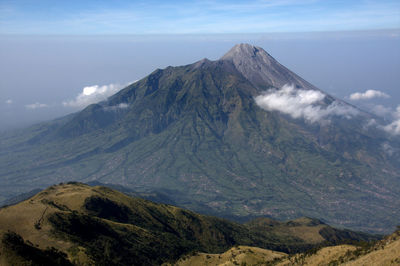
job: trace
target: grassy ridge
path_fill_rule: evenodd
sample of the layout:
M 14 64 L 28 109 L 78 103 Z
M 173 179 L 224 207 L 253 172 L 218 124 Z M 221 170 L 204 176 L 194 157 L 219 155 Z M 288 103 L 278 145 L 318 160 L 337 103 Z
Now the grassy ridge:
M 365 242 L 354 242 L 351 244 L 342 244 L 333 246 L 314 248 L 302 253 L 290 254 L 246 246 L 240 246 L 234 247 L 224 253 L 216 254 L 198 253 L 192 256 L 184 256 L 173 265 L 191 265 L 195 266 L 210 265 L 277 265 L 281 266 L 300 265 L 307 265 L 311 266 L 324 265 L 399 265 L 400 261 L 400 233 L 398 229 L 392 234 L 379 241 Z
M 165 262 L 174 262 L 184 255 L 196 252 L 213 253 L 221 253 L 236 245 L 255 246 L 292 253 L 302 251 L 315 246 L 330 244 L 320 232 L 322 228 L 331 228 L 326 225 L 310 223 L 309 219 L 294 221 L 290 225 L 279 222 L 272 222 L 275 226 L 260 228 L 259 224 L 266 225 L 259 221 L 244 225 L 219 218 L 202 215 L 170 205 L 154 203 L 143 199 L 131 197 L 111 189 L 99 186 L 93 187 L 79 183 L 72 183 L 53 186 L 18 204 L 0 209 L 0 228 L 14 233 L 3 232 L 4 239 L 15 239 L 11 242 L 3 241 L 3 248 L 10 251 L 1 254 L 5 260 L 57 260 L 64 263 L 67 258 L 72 264 L 106 265 L 158 265 Z M 25 257 L 12 248 L 14 244 L 22 247 L 17 250 L 29 250 Z M 353 233 L 358 240 L 371 239 L 369 235 Z M 284 233 L 291 228 L 296 234 Z

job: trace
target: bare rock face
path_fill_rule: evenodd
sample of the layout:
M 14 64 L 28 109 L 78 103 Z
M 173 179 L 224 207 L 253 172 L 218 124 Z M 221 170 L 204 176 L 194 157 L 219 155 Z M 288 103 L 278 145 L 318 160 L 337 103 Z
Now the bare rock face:
M 272 85 L 272 87 L 279 88 L 286 84 L 292 84 L 299 88 L 318 90 L 317 88 L 300 77 L 279 63 L 270 55 L 266 51 L 260 47 L 253 46 L 249 44 L 237 44 L 220 59 L 222 61 L 231 61 L 239 72 L 251 82 L 255 86 L 260 89 L 267 89 L 266 85 Z

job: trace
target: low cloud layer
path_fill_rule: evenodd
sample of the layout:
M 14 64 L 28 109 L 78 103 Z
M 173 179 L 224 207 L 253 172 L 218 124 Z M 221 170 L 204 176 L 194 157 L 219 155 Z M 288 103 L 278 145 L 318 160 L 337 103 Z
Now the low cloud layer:
M 362 93 L 360 92 L 353 93 L 348 97 L 352 100 L 367 100 L 375 98 L 387 98 L 391 97 L 387 94 L 381 91 L 375 90 L 368 90 Z
M 119 84 L 108 84 L 110 85 L 105 85 L 101 86 L 97 85 L 89 86 L 83 88 L 81 93 L 73 100 L 63 102 L 63 105 L 67 107 L 82 108 L 87 106 L 88 105 L 99 102 L 105 100 L 110 96 L 114 94 L 120 90 L 123 86 Z
M 368 106 L 369 111 L 377 115 L 385 118 L 390 117 L 393 115 L 393 109 L 389 107 L 381 105 L 371 105 L 373 106 Z
M 49 106 L 48 105 L 43 103 L 36 102 L 36 103 L 26 105 L 24 106 L 28 109 L 34 110 L 33 109 L 45 108 Z
M 274 90 L 262 95 L 257 96 L 255 99 L 256 103 L 262 108 L 269 111 L 278 111 L 289 115 L 294 118 L 302 118 L 311 123 L 327 121 L 330 116 L 343 116 L 349 118 L 358 114 L 358 111 L 352 107 L 336 101 L 327 106 L 322 106 L 322 100 L 327 96 L 323 93 L 316 90 L 309 90 L 295 89 L 294 86 L 285 85 L 279 90 Z
M 396 110 L 393 114 L 393 122 L 385 126 L 383 126 L 383 129 L 387 132 L 393 135 L 400 135 L 400 105 L 398 106 L 397 106 Z

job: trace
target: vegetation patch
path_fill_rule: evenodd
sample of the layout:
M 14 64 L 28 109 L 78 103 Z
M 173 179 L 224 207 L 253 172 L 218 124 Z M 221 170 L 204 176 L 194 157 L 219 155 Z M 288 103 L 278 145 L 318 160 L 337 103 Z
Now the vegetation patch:
M 72 265 L 67 258 L 66 254 L 52 247 L 42 250 L 25 241 L 22 237 L 14 232 L 8 231 L 3 236 L 1 242 L 2 246 L 2 250 L 1 255 L 10 265 L 18 266 L 19 265 L 55 265 L 68 266 Z
M 110 220 L 118 222 L 125 223 L 129 221 L 129 216 L 132 216 L 132 211 L 126 206 L 122 204 L 118 203 L 106 198 L 95 196 L 86 198 L 84 203 L 84 207 L 91 215 Z

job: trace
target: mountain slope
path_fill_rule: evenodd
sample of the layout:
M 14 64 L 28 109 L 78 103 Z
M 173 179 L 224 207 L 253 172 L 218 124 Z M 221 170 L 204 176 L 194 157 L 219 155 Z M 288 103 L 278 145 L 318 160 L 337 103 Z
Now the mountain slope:
M 218 61 L 203 60 L 190 65 L 156 70 L 145 78 L 127 87 L 103 102 L 91 105 L 80 112 L 54 122 L 41 124 L 14 135 L 1 137 L 0 146 L 0 194 L 9 197 L 17 193 L 69 180 L 110 182 L 120 184 L 138 191 L 154 191 L 168 194 L 178 205 L 204 213 L 215 214 L 240 220 L 258 216 L 291 219 L 302 216 L 317 217 L 330 223 L 356 229 L 379 232 L 391 230 L 398 223 L 400 202 L 400 158 L 396 152 L 400 147 L 398 139 L 389 140 L 382 131 L 365 126 L 371 116 L 359 110 L 353 111 L 359 115 L 350 119 L 339 115 L 329 116 L 330 123 L 311 123 L 281 112 L 265 110 L 256 103 L 255 97 L 280 89 L 280 84 L 293 83 L 296 90 L 320 91 L 281 65 L 261 48 L 239 44 Z M 323 108 L 339 105 L 348 108 L 354 108 L 326 94 L 317 104 Z M 391 155 L 387 154 L 382 146 L 389 141 L 395 152 Z
M 14 265 L 18 262 L 33 261 L 37 263 L 70 265 L 68 263 L 96 265 L 158 265 L 164 262 L 172 262 L 183 255 L 195 252 L 205 252 L 210 253 L 223 252 L 235 245 L 241 244 L 291 252 L 302 251 L 319 244 L 333 244 L 322 236 L 317 242 L 315 236 L 308 238 L 285 235 L 273 228 L 254 230 L 250 227 L 219 218 L 202 215 L 170 205 L 158 204 L 138 198 L 133 198 L 109 188 L 97 186 L 93 187 L 79 183 L 70 183 L 52 186 L 29 199 L 18 204 L 0 209 L 0 233 L 2 241 L 0 245 L 0 261 L 5 261 L 5 265 Z M 356 240 L 374 239 L 374 236 L 358 233 L 353 233 Z M 327 225 L 316 229 L 325 228 L 333 229 Z M 338 237 L 342 231 L 338 230 Z
M 363 243 L 365 244 L 360 246 L 346 245 L 342 245 L 329 247 L 325 247 L 314 252 L 307 252 L 295 255 L 282 260 L 274 265 L 281 265 L 279 266 L 299 264 L 304 265 L 399 265 L 400 261 L 400 233 L 398 230 L 387 236 L 382 240 L 375 243 Z

